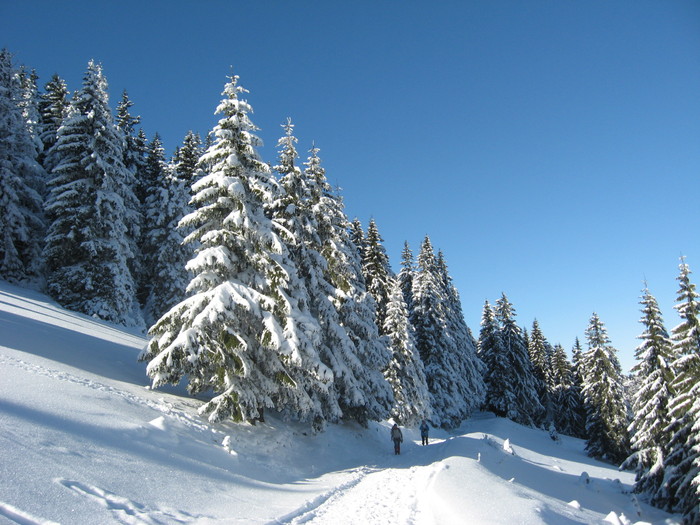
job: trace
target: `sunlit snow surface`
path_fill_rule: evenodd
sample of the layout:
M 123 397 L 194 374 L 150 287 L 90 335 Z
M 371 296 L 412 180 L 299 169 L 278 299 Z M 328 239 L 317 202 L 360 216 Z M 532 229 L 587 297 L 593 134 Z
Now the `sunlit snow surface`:
M 196 414 L 201 401 L 186 396 L 183 389 L 149 390 L 144 364 L 135 360 L 146 341 L 142 337 L 61 309 L 44 296 L 0 282 L 0 523 L 125 524 L 347 523 L 368 524 L 482 524 L 680 523 L 678 519 L 646 505 L 630 493 L 633 475 L 586 457 L 582 441 L 564 437 L 555 443 L 547 432 L 526 428 L 486 414 L 478 414 L 454 433 L 432 430 L 430 446 L 421 446 L 417 429 L 406 429 L 402 455 L 394 456 L 387 423 L 374 423 L 367 430 L 353 424 L 331 425 L 322 435 L 312 436 L 304 424 L 286 423 L 269 413 L 265 425 L 208 424 Z

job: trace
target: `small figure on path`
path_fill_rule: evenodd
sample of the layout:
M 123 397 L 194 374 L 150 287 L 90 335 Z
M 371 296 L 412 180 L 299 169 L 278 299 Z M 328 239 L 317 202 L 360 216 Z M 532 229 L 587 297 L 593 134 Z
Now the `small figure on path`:
M 400 445 L 403 440 L 402 432 L 401 431 L 397 424 L 394 424 L 391 430 L 391 438 L 394 444 L 395 455 L 400 455 Z
M 419 428 L 421 433 L 422 443 L 423 446 L 428 445 L 428 440 L 429 428 L 427 422 L 423 419 Z

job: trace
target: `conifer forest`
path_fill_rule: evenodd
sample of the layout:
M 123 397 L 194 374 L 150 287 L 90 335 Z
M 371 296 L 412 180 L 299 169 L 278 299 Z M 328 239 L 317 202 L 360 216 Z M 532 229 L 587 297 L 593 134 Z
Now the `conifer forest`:
M 65 308 L 120 325 L 148 330 L 149 343 L 140 356 L 154 387 L 184 382 L 191 394 L 208 394 L 199 414 L 211 421 L 264 421 L 266 409 L 308 424 L 317 432 L 344 419 L 365 424 L 390 418 L 404 426 L 417 426 L 422 419 L 449 430 L 482 409 L 525 425 L 585 439 L 589 455 L 636 471 L 636 491 L 658 508 L 682 514 L 689 524 L 700 522 L 700 304 L 688 262 L 680 258 L 673 327 L 668 330 L 656 300 L 648 288 L 641 289 L 639 338 L 634 369 L 625 375 L 602 319 L 593 312 L 582 341 L 576 339 L 569 348 L 549 342 L 536 320 L 524 327 L 506 293 L 485 302 L 478 331 L 467 326 L 444 253 L 426 236 L 419 247 L 405 246 L 396 268 L 389 260 L 378 225 L 371 219 L 366 226 L 346 215 L 341 191 L 329 184 L 319 147 L 299 148 L 291 119 L 282 126 L 275 159 L 262 159 L 247 92 L 237 75 L 224 80 L 217 125 L 204 136 L 190 131 L 170 156 L 158 134 L 146 137 L 126 90 L 114 106 L 109 99 L 105 74 L 98 62 L 88 62 L 81 86 L 69 86 L 57 75 L 42 82 L 30 68 L 16 64 L 9 49 L 0 51 L 0 279 L 44 291 Z

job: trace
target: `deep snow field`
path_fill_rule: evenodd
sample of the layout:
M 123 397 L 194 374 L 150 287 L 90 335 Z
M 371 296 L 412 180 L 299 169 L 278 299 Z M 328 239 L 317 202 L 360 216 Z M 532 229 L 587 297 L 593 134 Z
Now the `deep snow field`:
M 422 447 L 416 429 L 404 429 L 405 441 L 401 456 L 395 456 L 389 437 L 389 422 L 372 423 L 367 430 L 355 424 L 329 425 L 327 432 L 313 436 L 304 424 L 285 422 L 268 413 L 266 423 L 256 425 L 210 424 L 196 414 L 201 401 L 187 396 L 183 388 L 151 391 L 144 364 L 136 361 L 147 340 L 141 336 L 60 308 L 47 297 L 0 281 L 0 523 L 39 524 L 232 524 L 247 523 L 292 524 L 500 524 L 681 523 L 678 518 L 643 504 L 630 491 L 635 476 L 585 456 L 584 441 L 563 437 L 555 443 L 546 432 L 520 426 L 488 414 L 478 414 L 454 432 L 432 431 L 430 446 Z

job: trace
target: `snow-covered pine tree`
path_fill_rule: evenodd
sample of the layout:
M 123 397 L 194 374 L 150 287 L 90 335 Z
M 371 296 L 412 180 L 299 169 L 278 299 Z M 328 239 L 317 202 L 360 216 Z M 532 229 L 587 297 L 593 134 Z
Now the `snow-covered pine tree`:
M 392 352 L 392 358 L 385 372 L 385 376 L 392 387 L 394 395 L 394 403 L 391 414 L 395 421 L 402 425 L 410 427 L 415 426 L 423 419 L 429 419 L 431 415 L 430 398 L 423 363 L 416 347 L 412 327 L 409 321 L 400 281 L 392 278 L 392 286 L 387 305 L 385 326 L 383 331 L 389 339 Z
M 383 244 L 383 240 L 378 230 L 375 220 L 371 218 L 369 224 L 362 254 L 362 270 L 367 290 L 375 300 L 377 311 L 377 324 L 380 334 L 383 334 L 387 308 L 392 285 L 392 272 L 389 263 L 389 259 Z
M 349 225 L 350 239 L 356 248 L 361 258 L 364 251 L 366 242 L 365 235 L 361 222 L 358 218 L 354 218 Z
M 408 313 L 410 318 L 413 307 L 413 278 L 415 271 L 413 254 L 407 241 L 405 241 L 401 257 L 401 269 L 398 275 L 398 279 L 404 296 L 404 299 Z
M 522 332 L 515 319 L 515 310 L 504 292 L 501 297 L 496 303 L 495 314 L 499 325 L 502 348 L 504 354 L 503 361 L 507 368 L 505 381 L 509 383 L 508 389 L 512 392 L 510 396 L 514 404 L 506 406 L 506 417 L 523 425 L 533 425 L 542 418 L 544 408 L 539 401 L 536 379 Z
M 671 385 L 673 396 L 669 405 L 671 423 L 667 429 L 671 436 L 666 449 L 665 471 L 663 483 L 653 500 L 668 510 L 682 513 L 686 523 L 697 523 L 700 519 L 700 510 L 697 505 L 700 500 L 700 435 L 697 431 L 700 427 L 700 305 L 695 285 L 690 280 L 691 271 L 684 258 L 681 258 L 677 303 L 674 307 L 681 318 L 681 323 L 672 330 L 673 352 L 674 359 L 672 369 L 675 375 Z
M 552 392 L 550 388 L 550 357 L 551 348 L 544 336 L 536 318 L 533 322 L 531 334 L 527 340 L 527 347 L 532 365 L 538 397 L 541 404 L 545 409 L 542 415 L 542 419 L 536 421 L 537 424 L 545 424 L 547 427 L 553 419 L 553 413 Z
M 37 161 L 38 151 L 22 111 L 22 88 L 9 51 L 3 48 L 0 52 L 0 277 L 11 282 L 38 285 L 41 275 L 41 241 L 45 227 L 42 210 L 42 197 L 45 172 Z
M 629 426 L 630 443 L 633 454 L 623 463 L 623 468 L 635 467 L 636 471 L 635 492 L 649 494 L 652 498 L 652 503 L 657 504 L 653 499 L 661 487 L 665 470 L 664 446 L 670 439 L 667 428 L 670 422 L 669 403 L 672 396 L 671 384 L 673 379 L 673 373 L 671 368 L 672 356 L 672 343 L 664 326 L 662 316 L 655 298 L 645 286 L 641 300 L 643 316 L 640 320 L 644 327 L 644 332 L 638 337 L 643 341 L 636 349 L 637 364 L 632 368 L 632 373 L 639 383 L 639 387 L 632 400 L 634 418 Z
M 274 230 L 273 222 L 265 215 L 264 206 L 274 199 L 277 186 L 268 166 L 259 158 L 256 148 L 262 143 L 255 133 L 257 129 L 250 120 L 251 106 L 239 96 L 247 91 L 238 84 L 238 77 L 234 75 L 225 86 L 222 100 L 217 109 L 222 116 L 214 130 L 215 140 L 200 161 L 210 171 L 193 186 L 196 195 L 191 200 L 196 209 L 180 222 L 193 230 L 184 241 L 198 243 L 196 254 L 187 267 L 195 276 L 187 288 L 191 296 L 172 308 L 150 330 L 151 340 L 141 359 L 150 360 L 147 369 L 154 386 L 178 382 L 186 375 L 188 379 L 188 389 L 192 394 L 212 389 L 217 395 L 199 410 L 213 421 L 229 417 L 237 421 L 261 418 L 265 407 L 294 411 L 302 417 L 313 409 L 313 402 L 293 378 L 295 368 L 304 367 L 311 373 L 324 367 L 314 356 L 305 355 L 291 321 L 299 317 L 289 299 L 288 286 L 293 268 L 287 266 L 286 247 Z
M 584 422 L 582 416 L 582 404 L 579 389 L 574 380 L 573 366 L 567 359 L 565 349 L 558 343 L 552 350 L 550 365 L 551 393 L 552 405 L 557 408 L 552 411 L 552 420 L 557 431 L 562 434 L 577 437 L 582 437 Z
M 293 133 L 294 127 L 289 117 L 284 125 L 285 135 L 277 141 L 280 149 L 278 164 L 273 168 L 279 175 L 280 190 L 268 207 L 276 230 L 287 247 L 290 263 L 296 270 L 296 278 L 289 284 L 289 295 L 299 313 L 289 322 L 298 323 L 299 345 L 308 347 L 307 353 L 318 354 L 318 360 L 323 360 L 327 354 L 318 315 L 318 294 L 323 292 L 320 288 L 330 289 L 323 277 L 323 268 L 325 264 L 318 250 L 320 244 L 317 234 L 316 219 L 313 213 L 313 188 L 315 184 L 296 164 L 298 156 L 296 146 L 297 140 Z M 337 421 L 341 414 L 333 387 L 333 373 L 326 365 L 317 368 L 311 373 L 303 367 L 296 369 L 294 379 L 312 400 L 313 407 L 309 414 L 315 432 L 321 430 L 327 420 Z M 326 310 L 336 311 L 326 295 L 322 299 Z
M 185 298 L 185 291 L 190 277 L 186 270 L 186 264 L 191 255 L 190 247 L 183 243 L 184 237 L 183 233 L 177 226 L 180 220 L 188 213 L 189 187 L 182 181 L 173 176 L 171 167 L 167 165 L 160 137 L 157 133 L 149 146 L 146 167 L 155 183 L 147 190 L 144 206 L 144 237 L 142 243 L 142 257 L 141 280 L 139 289 L 146 322 L 151 325 L 171 308 Z
M 18 103 L 21 110 L 24 121 L 36 149 L 39 154 L 43 152 L 43 144 L 40 138 L 40 122 L 38 82 L 38 76 L 34 70 L 28 73 L 24 66 L 20 66 L 18 73 L 18 78 L 20 89 L 20 97 Z
M 140 117 L 130 115 L 129 110 L 133 105 L 126 90 L 123 90 L 121 101 L 117 104 L 115 122 L 122 134 L 123 144 L 123 163 L 126 169 L 127 176 L 124 182 L 125 193 L 123 197 L 126 215 L 125 220 L 130 248 L 134 256 L 130 263 L 131 271 L 137 281 L 143 281 L 140 271 L 143 261 L 142 247 L 143 233 L 141 227 L 144 217 L 144 204 L 147 192 L 148 177 L 144 175 L 146 168 L 146 162 L 147 142 L 143 130 L 135 131 L 135 126 L 140 123 Z
M 508 364 L 505 360 L 505 354 L 502 343 L 500 331 L 493 308 L 487 300 L 483 308 L 478 346 L 478 355 L 484 365 L 485 398 L 483 404 L 484 409 L 492 412 L 499 417 L 506 417 L 510 407 L 515 404 L 514 393 L 509 382 L 508 371 Z
M 447 323 L 447 329 L 443 334 L 446 341 L 446 347 L 451 349 L 459 370 L 460 395 L 464 396 L 466 407 L 466 418 L 479 408 L 483 402 L 485 394 L 485 385 L 483 380 L 484 366 L 477 354 L 477 348 L 478 344 L 464 318 L 460 296 L 449 274 L 443 252 L 439 249 L 436 261 L 436 266 L 440 283 L 442 287 L 444 317 Z
M 68 95 L 68 89 L 65 81 L 55 74 L 49 82 L 44 86 L 44 92 L 40 95 L 38 103 L 38 109 L 40 117 L 39 133 L 39 137 L 42 143 L 42 151 L 38 159 L 40 163 L 44 168 L 47 173 L 51 172 L 56 163 L 47 155 L 55 143 L 57 138 L 58 130 L 62 124 L 67 115 L 69 106 Z
M 588 437 L 586 449 L 592 457 L 604 459 L 620 464 L 629 455 L 628 418 L 627 402 L 624 394 L 621 367 L 616 354 L 616 349 L 611 346 L 605 326 L 595 312 L 591 318 L 586 334 L 589 349 L 582 355 L 581 368 L 583 385 L 582 394 L 586 411 L 586 433 Z
M 192 131 L 188 131 L 181 146 L 177 148 L 173 159 L 174 173 L 177 178 L 183 181 L 189 187 L 197 180 L 198 166 L 198 161 L 202 154 L 202 142 L 200 136 Z
M 334 387 L 337 393 L 337 402 L 344 418 L 354 419 L 364 424 L 368 420 L 380 420 L 388 416 L 393 400 L 391 387 L 382 375 L 392 357 L 386 338 L 380 338 L 376 324 L 376 308 L 373 298 L 367 293 L 362 276 L 360 254 L 350 237 L 350 223 L 343 210 L 342 199 L 332 189 L 328 183 L 318 155 L 318 148 L 313 146 L 304 171 L 313 187 L 310 204 L 316 221 L 319 246 L 318 252 L 324 257 L 323 280 L 331 287 L 319 286 L 317 295 L 316 313 L 324 329 L 323 334 L 324 361 L 334 373 Z M 320 293 L 325 293 L 335 311 L 329 310 Z
M 49 186 L 50 191 L 46 208 L 50 221 L 44 253 L 48 272 L 48 292 L 64 307 L 120 324 L 139 326 L 143 323 L 135 296 L 135 283 L 128 265 L 133 256 L 127 236 L 128 229 L 126 223 L 130 215 L 125 205 L 125 199 L 132 191 L 127 185 L 130 175 L 123 163 L 123 136 L 114 123 L 108 101 L 107 84 L 100 65 L 90 61 L 81 88 L 73 99 L 68 116 L 59 130 L 57 140 L 51 152 L 56 160 Z
M 411 322 L 415 329 L 416 345 L 424 365 L 433 413 L 431 419 L 432 424 L 446 428 L 454 428 L 471 413 L 474 403 L 480 404 L 478 393 L 472 391 L 471 376 L 465 358 L 473 349 L 468 348 L 470 343 L 465 333 L 455 333 L 455 318 L 450 299 L 446 294 L 446 284 L 434 252 L 430 239 L 426 235 L 419 253 L 413 283 L 414 308 L 411 317 Z

